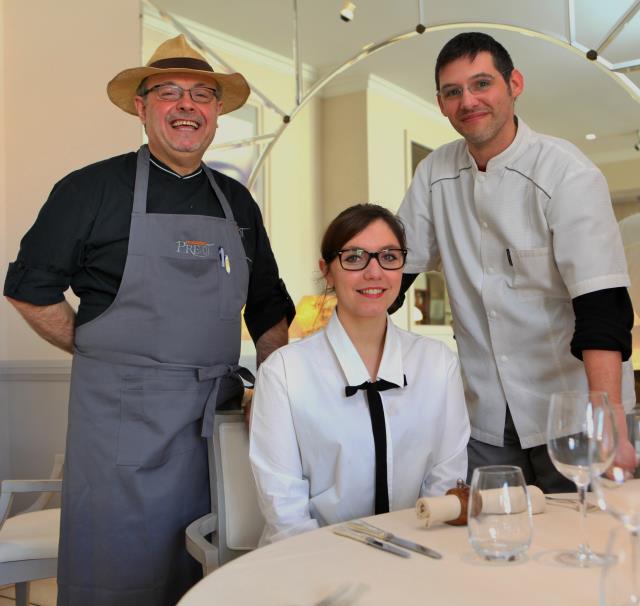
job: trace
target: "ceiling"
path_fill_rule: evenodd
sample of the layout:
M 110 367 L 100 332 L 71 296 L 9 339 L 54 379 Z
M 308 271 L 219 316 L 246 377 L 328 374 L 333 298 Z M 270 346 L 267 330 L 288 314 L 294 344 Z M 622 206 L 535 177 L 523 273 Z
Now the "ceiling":
M 477 25 L 491 23 L 533 30 L 566 41 L 568 34 L 568 0 L 423 0 L 426 27 L 462 22 L 473 25 L 427 32 L 384 49 L 354 66 L 339 78 L 365 77 L 374 74 L 430 102 L 435 103 L 433 68 L 438 51 L 447 40 L 458 32 L 471 29 L 485 31 L 498 39 L 510 52 L 516 65 L 525 76 L 525 91 L 518 101 L 518 112 L 534 129 L 571 140 L 596 162 L 640 159 L 640 153 L 634 149 L 640 127 L 640 95 L 637 88 L 635 98 L 607 73 L 578 53 L 552 42 L 511 30 Z M 316 69 L 319 74 L 327 73 L 360 51 L 364 46 L 413 29 L 418 23 L 418 0 L 353 0 L 357 6 L 354 20 L 345 24 L 338 15 L 343 0 L 298 0 L 301 61 Z M 153 0 L 155 5 L 179 17 L 184 17 L 284 56 L 292 56 L 293 0 Z M 586 48 L 597 48 L 620 18 L 640 0 L 575 0 L 575 39 Z M 613 63 L 640 59 L 640 12 L 637 12 L 616 38 L 602 53 L 603 58 Z M 640 88 L 640 68 L 626 75 Z M 587 133 L 596 133 L 596 141 L 584 140 Z

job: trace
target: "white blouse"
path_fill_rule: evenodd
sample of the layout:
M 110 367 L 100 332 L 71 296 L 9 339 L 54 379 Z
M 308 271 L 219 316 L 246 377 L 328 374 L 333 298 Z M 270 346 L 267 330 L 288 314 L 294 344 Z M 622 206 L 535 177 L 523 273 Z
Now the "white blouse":
M 370 379 L 366 368 L 335 312 L 326 328 L 312 336 L 276 350 L 259 368 L 253 400 L 250 436 L 250 458 L 257 486 L 260 506 L 267 521 L 260 544 L 272 542 L 313 528 L 374 514 L 375 448 L 366 394 L 362 389 L 348 399 L 345 395 L 345 385 L 358 385 Z M 384 408 L 387 446 L 387 475 L 390 510 L 412 507 L 420 496 L 441 494 L 455 485 L 457 478 L 466 478 L 467 464 L 466 448 L 470 431 L 457 358 L 443 343 L 401 330 L 388 317 L 385 345 L 377 377 L 401 386 L 380 393 Z

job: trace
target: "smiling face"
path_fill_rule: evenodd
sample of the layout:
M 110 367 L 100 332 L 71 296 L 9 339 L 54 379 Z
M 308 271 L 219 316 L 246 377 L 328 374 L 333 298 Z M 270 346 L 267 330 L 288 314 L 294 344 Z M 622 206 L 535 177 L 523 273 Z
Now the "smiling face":
M 213 139 L 216 131 L 218 117 L 223 104 L 215 99 L 208 103 L 196 103 L 191 98 L 187 90 L 198 85 L 216 88 L 215 80 L 201 77 L 200 75 L 180 74 L 160 74 L 149 77 L 145 83 L 147 90 L 158 84 L 174 84 L 182 87 L 185 91 L 181 99 L 174 101 L 164 101 L 158 98 L 153 91 L 143 97 L 135 96 L 135 102 L 137 111 L 147 133 L 151 153 L 174 170 L 180 174 L 187 174 L 198 168 L 204 153 Z
M 324 260 L 320 260 L 320 269 L 326 277 L 328 287 L 335 289 L 338 307 L 338 315 L 343 325 L 358 323 L 366 319 L 377 318 L 385 322 L 387 310 L 395 300 L 399 292 L 402 276 L 402 269 L 394 270 L 383 270 L 373 257 L 365 269 L 357 271 L 350 271 L 342 269 L 339 259 L 335 258 L 327 265 Z M 371 252 L 375 252 L 389 248 L 401 248 L 401 244 L 387 223 L 382 219 L 377 219 L 341 246 L 341 249 L 358 248 Z
M 514 117 L 514 109 L 515 99 L 521 94 L 524 84 L 523 78 L 519 71 L 514 69 L 507 83 L 496 68 L 491 54 L 487 51 L 478 53 L 472 61 L 469 57 L 462 57 L 443 66 L 439 73 L 440 91 L 438 101 L 441 111 L 449 120 L 452 126 L 466 139 L 470 151 L 480 165 L 507 148 L 514 139 L 516 132 Z M 459 95 L 447 97 L 447 90 L 460 91 Z

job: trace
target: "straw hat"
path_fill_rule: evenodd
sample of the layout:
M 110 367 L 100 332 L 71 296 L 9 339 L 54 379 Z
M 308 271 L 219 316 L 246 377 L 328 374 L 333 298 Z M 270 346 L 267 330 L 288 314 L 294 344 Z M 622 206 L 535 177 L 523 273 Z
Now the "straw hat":
M 158 47 L 146 66 L 127 69 L 116 75 L 107 85 L 107 92 L 111 101 L 126 112 L 137 116 L 134 99 L 138 87 L 143 79 L 149 76 L 165 73 L 180 73 L 200 75 L 213 79 L 220 85 L 222 92 L 221 100 L 223 104 L 221 114 L 227 113 L 239 108 L 245 103 L 250 93 L 249 87 L 244 77 L 240 73 L 226 74 L 214 71 L 205 58 L 188 44 L 184 35 L 180 35 L 165 42 Z

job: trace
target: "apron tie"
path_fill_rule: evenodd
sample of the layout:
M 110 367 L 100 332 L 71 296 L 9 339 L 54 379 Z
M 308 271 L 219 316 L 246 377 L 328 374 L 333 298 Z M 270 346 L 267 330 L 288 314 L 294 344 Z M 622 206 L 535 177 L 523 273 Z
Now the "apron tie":
M 213 380 L 213 384 L 206 401 L 203 416 L 201 436 L 205 438 L 211 438 L 213 434 L 213 428 L 215 413 L 217 406 L 220 386 L 222 379 L 228 377 L 237 378 L 244 383 L 246 381 L 252 388 L 255 381 L 253 374 L 247 369 L 237 364 L 232 365 L 226 364 L 219 364 L 214 366 L 199 368 L 197 370 L 198 382 Z

